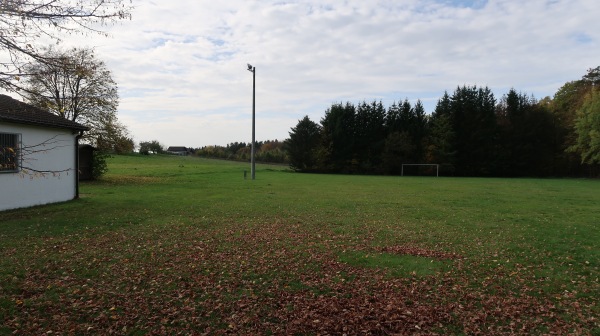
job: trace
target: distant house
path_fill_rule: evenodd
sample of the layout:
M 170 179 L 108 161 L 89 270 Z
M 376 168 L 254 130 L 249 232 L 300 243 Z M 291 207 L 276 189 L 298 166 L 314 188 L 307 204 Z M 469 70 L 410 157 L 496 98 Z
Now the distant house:
M 171 146 L 170 148 L 169 146 L 166 152 L 169 154 L 178 155 L 186 156 L 184 155 L 189 155 L 190 151 L 188 148 L 179 146 Z
M 5 95 L 0 95 L 0 211 L 5 210 L 70 200 L 78 197 L 78 138 L 89 128 L 14 99 Z

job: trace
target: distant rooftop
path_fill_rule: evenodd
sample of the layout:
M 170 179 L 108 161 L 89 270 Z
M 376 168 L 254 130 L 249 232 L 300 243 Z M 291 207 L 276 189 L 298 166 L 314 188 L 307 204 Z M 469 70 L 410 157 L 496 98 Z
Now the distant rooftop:
M 182 146 L 172 146 L 168 147 L 167 151 L 177 152 L 182 151 L 187 151 L 187 148 Z

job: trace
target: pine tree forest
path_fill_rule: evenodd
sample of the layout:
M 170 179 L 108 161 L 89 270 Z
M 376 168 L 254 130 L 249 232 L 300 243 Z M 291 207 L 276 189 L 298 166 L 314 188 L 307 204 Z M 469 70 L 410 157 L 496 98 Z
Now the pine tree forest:
M 332 104 L 318 123 L 304 116 L 290 132 L 284 146 L 291 166 L 297 171 L 331 173 L 397 175 L 401 173 L 416 175 L 432 175 L 433 166 L 402 166 L 408 164 L 439 164 L 439 175 L 452 176 L 553 177 L 598 177 L 600 173 L 600 66 L 589 70 L 581 79 L 565 83 L 554 95 L 540 100 L 514 89 L 498 98 L 487 87 L 459 86 L 451 93 L 445 92 L 432 112 L 427 115 L 420 100 L 413 104 L 406 100 L 397 102 L 387 107 L 377 101 L 354 104 L 349 102 Z

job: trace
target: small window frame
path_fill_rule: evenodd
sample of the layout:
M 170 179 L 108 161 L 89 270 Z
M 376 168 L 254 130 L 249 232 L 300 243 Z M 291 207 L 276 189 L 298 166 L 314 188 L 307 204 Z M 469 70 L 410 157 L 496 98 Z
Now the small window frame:
M 21 133 L 16 133 L 0 132 L 0 174 L 5 173 L 18 173 L 21 168 L 22 155 L 21 150 Z

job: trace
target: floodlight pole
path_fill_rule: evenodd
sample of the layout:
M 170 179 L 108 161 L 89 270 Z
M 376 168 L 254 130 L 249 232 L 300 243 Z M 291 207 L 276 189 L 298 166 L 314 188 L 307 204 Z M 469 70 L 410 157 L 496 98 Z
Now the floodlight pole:
M 248 65 L 248 71 L 252 72 L 253 74 L 253 86 L 252 109 L 252 134 L 251 155 L 251 179 L 255 181 L 255 82 L 256 68 L 249 64 Z

